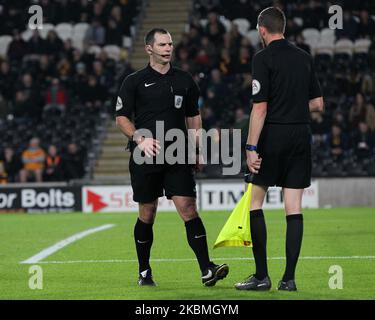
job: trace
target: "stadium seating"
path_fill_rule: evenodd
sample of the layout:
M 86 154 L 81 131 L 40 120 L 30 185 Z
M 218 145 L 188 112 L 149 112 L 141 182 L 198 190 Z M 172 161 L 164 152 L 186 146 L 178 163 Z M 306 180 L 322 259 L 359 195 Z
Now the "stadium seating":
M 305 12 L 292 1 L 286 8 L 287 17 L 295 15 L 297 10 L 301 10 L 300 14 L 291 18 L 287 28 L 287 34 L 293 42 L 299 34 L 303 37 L 305 43 L 314 57 L 315 66 L 324 94 L 326 106 L 325 116 L 329 122 L 327 131 L 333 121 L 333 117 L 336 112 L 342 112 L 346 124 L 346 128 L 350 127 L 348 116 L 356 93 L 361 87 L 361 82 L 365 74 L 371 85 L 375 80 L 373 76 L 375 67 L 375 61 L 370 59 L 371 50 L 374 46 L 374 35 L 351 37 L 351 34 L 341 33 L 326 27 L 317 27 L 327 25 L 325 20 L 320 20 L 319 11 L 316 16 L 310 10 L 308 18 Z M 313 144 L 313 175 L 317 177 L 338 176 L 356 176 L 373 175 L 374 167 L 373 162 L 359 161 L 353 152 L 353 146 L 339 159 L 333 158 L 329 148 L 325 143 L 323 147 L 317 147 Z M 221 3 L 215 7 L 203 4 L 197 0 L 194 6 L 200 9 L 191 14 L 199 17 L 202 26 L 206 25 L 208 11 L 213 10 L 219 14 L 220 20 L 229 26 L 229 22 L 242 21 L 236 24 L 240 26 L 240 33 L 250 40 L 252 46 L 249 50 L 252 54 L 262 47 L 258 32 L 255 28 L 258 11 L 254 10 L 253 15 L 249 12 L 231 11 L 229 5 Z M 227 94 L 212 102 L 204 103 L 206 96 L 203 90 L 203 106 L 211 108 L 216 114 L 218 127 L 232 126 L 234 112 L 239 105 L 246 103 L 245 101 L 239 101 L 239 86 L 241 86 L 241 74 L 236 73 L 227 75 L 223 74 L 223 82 L 232 94 Z M 217 174 L 218 168 L 206 168 L 201 177 L 213 177 Z M 367 92 L 366 99 L 373 106 L 375 102 L 374 86 L 372 92 Z M 203 77 L 201 83 L 204 89 L 211 86 L 209 77 Z M 228 48 L 232 53 L 231 62 L 235 64 L 237 52 L 236 48 Z M 361 24 L 361 19 L 355 16 L 359 11 L 353 13 L 356 23 Z M 197 72 L 209 73 L 211 69 L 205 70 L 198 68 Z M 240 40 L 236 40 L 235 44 L 239 44 Z M 374 158 L 375 153 L 373 149 L 372 154 Z M 246 167 L 245 161 L 242 169 Z M 230 19 L 226 15 L 230 13 Z M 326 6 L 322 2 L 321 6 Z M 248 25 L 248 30 L 244 33 Z
M 69 55 L 78 55 L 79 63 L 70 65 L 70 76 L 59 75 L 61 82 L 68 87 L 69 100 L 65 115 L 52 110 L 43 112 L 40 117 L 26 120 L 9 115 L 5 120 L 0 119 L 0 134 L 5 138 L 1 140 L 0 150 L 10 144 L 19 152 L 26 146 L 29 138 L 34 134 L 40 136 L 45 147 L 52 142 L 63 148 L 67 141 L 75 140 L 88 150 L 86 162 L 88 175 L 90 175 L 90 166 L 94 161 L 99 148 L 100 135 L 108 118 L 108 106 L 113 104 L 111 100 L 124 76 L 123 70 L 132 71 L 124 57 L 124 52 L 131 52 L 135 44 L 134 37 L 140 24 L 137 16 L 147 5 L 146 1 L 140 5 L 141 1 L 126 1 L 136 7 L 128 10 L 134 14 L 127 20 L 132 21 L 129 31 L 123 33 L 122 47 L 106 43 L 100 46 L 91 45 L 87 49 L 83 42 L 91 20 L 59 21 L 48 20 L 38 32 L 44 40 L 50 30 L 55 30 L 59 38 L 63 41 L 71 39 L 73 48 Z M 290 31 L 290 38 L 293 42 L 300 33 L 314 56 L 315 65 L 323 90 L 326 102 L 326 114 L 329 128 L 333 121 L 333 115 L 338 111 L 342 112 L 346 121 L 356 93 L 365 74 L 369 77 L 375 72 L 375 61 L 370 58 L 375 47 L 371 36 L 351 38 L 328 28 L 319 28 L 324 24 L 312 23 L 302 14 L 292 18 L 296 29 Z M 219 7 L 219 19 L 225 28 L 225 32 L 230 32 L 233 24 L 238 26 L 240 36 L 228 50 L 231 56 L 231 62 L 224 68 L 219 56 L 222 48 L 220 44 L 216 46 L 210 66 L 199 66 L 195 63 L 194 46 L 188 47 L 189 61 L 194 70 L 193 75 L 201 87 L 201 99 L 203 108 L 211 107 L 216 118 L 212 125 L 219 127 L 233 127 L 236 110 L 242 107 L 248 114 L 248 107 L 251 96 L 248 85 L 243 86 L 245 77 L 251 70 L 242 66 L 251 66 L 252 55 L 261 47 L 261 40 L 255 26 L 257 21 L 247 12 L 237 12 L 238 16 L 232 13 L 230 18 L 220 13 Z M 375 175 L 374 162 L 367 159 L 359 161 L 350 150 L 339 161 L 332 158 L 328 147 L 322 150 L 313 146 L 314 176 L 354 176 Z M 102 67 L 111 74 L 110 81 L 105 76 L 103 81 L 111 83 L 103 103 L 103 109 L 96 112 L 90 112 L 90 116 L 86 117 L 85 105 L 77 98 L 77 91 L 82 87 L 73 88 L 71 83 L 79 78 L 75 68 L 83 70 L 83 77 L 92 74 L 92 61 L 103 59 L 105 55 Z M 38 59 L 28 57 L 21 61 L 9 61 L 15 78 L 15 86 L 20 86 L 19 78 L 27 72 L 31 73 L 38 83 L 42 99 L 49 83 L 45 78 L 40 79 Z M 216 96 L 210 100 L 207 96 L 207 90 L 215 90 L 209 75 L 213 68 L 220 68 L 222 75 L 222 83 L 217 87 Z M 12 41 L 11 30 L 0 35 L 0 56 L 6 58 L 10 42 Z M 221 165 L 207 166 L 202 176 L 207 177 L 216 177 L 221 175 Z M 239 63 L 238 52 L 241 46 L 247 46 L 250 58 L 244 65 Z M 207 23 L 207 13 L 198 13 L 193 10 L 191 14 L 197 16 L 203 31 Z M 61 52 L 55 52 L 49 59 L 64 72 L 59 56 Z M 28 41 L 35 31 L 28 29 L 20 29 L 23 40 Z M 368 102 L 374 104 L 375 97 L 373 90 L 365 94 Z M 352 72 L 353 79 L 360 79 L 357 85 L 349 78 Z M 245 44 L 242 37 L 249 38 L 251 45 Z M 9 102 L 9 110 L 13 109 L 13 101 Z M 184 31 L 189 34 L 189 27 Z M 219 6 L 224 2 L 218 0 Z M 312 15 L 311 20 L 318 18 Z M 201 9 L 205 3 L 200 3 Z M 229 69 L 228 74 L 223 73 Z M 81 53 L 77 54 L 77 48 Z
M 236 18 L 238 19 L 234 19 L 232 22 L 237 25 L 240 33 L 245 36 L 248 32 L 250 28 L 250 22 L 246 19 L 240 18 Z
M 61 51 L 46 51 L 57 47 L 44 48 L 44 42 L 33 50 L 40 50 L 39 54 L 31 56 L 25 55 L 21 61 L 7 61 L 8 49 L 13 37 L 7 34 L 0 34 L 0 56 L 10 64 L 12 74 L 15 78 L 10 79 L 13 93 L 17 90 L 27 90 L 21 80 L 24 73 L 30 73 L 34 86 L 31 93 L 38 97 L 33 104 L 27 107 L 37 110 L 33 116 L 26 114 L 14 114 L 15 100 L 5 101 L 6 110 L 5 119 L 0 113 L 0 159 L 6 146 L 13 148 L 19 157 L 33 136 L 40 138 L 42 147 L 46 150 L 50 144 L 55 144 L 63 155 L 69 143 L 74 141 L 83 152 L 86 177 L 90 177 L 100 150 L 100 146 L 109 120 L 109 114 L 113 111 L 111 106 L 112 96 L 118 89 L 115 79 L 122 79 L 128 73 L 133 72 L 127 61 L 126 70 L 120 61 L 120 57 L 124 57 L 120 47 L 115 45 L 91 46 L 86 49 L 83 42 L 90 24 L 83 21 L 72 21 L 58 22 L 49 19 L 41 29 L 36 30 L 18 28 L 24 41 L 29 41 L 35 32 L 39 33 L 42 39 L 46 39 L 49 31 L 53 29 L 63 42 L 70 39 L 73 47 L 70 52 L 68 47 L 60 48 Z M 46 92 L 53 77 L 58 77 L 66 92 L 67 100 L 64 113 L 53 108 L 45 110 L 43 106 Z M 102 83 L 104 96 L 97 98 L 104 99 L 100 108 L 87 105 L 81 101 L 80 91 L 90 90 L 87 86 L 87 75 L 98 77 L 96 81 Z M 135 35 L 135 25 L 138 25 L 138 15 L 141 9 L 140 1 L 127 1 L 125 13 L 133 12 L 132 20 L 133 24 L 130 28 L 131 32 Z M 101 63 L 104 73 L 100 75 L 94 75 L 93 63 L 96 59 Z M 132 44 L 132 39 L 129 33 L 124 32 L 123 41 L 125 47 L 130 48 Z M 43 75 L 39 74 L 42 60 L 47 61 L 49 69 L 43 70 Z M 77 73 L 77 70 L 84 70 L 80 77 Z M 67 78 L 63 72 L 71 72 Z M 7 83 L 1 77 L 1 84 Z M 103 51 L 107 55 L 101 55 Z M 74 61 L 74 57 L 79 60 Z M 3 90 L 0 94 L 4 94 Z
M 49 23 L 44 23 L 42 29 L 38 30 L 41 37 L 44 39 L 46 38 L 48 33 L 50 30 L 54 30 L 55 28 L 55 26 L 53 24 Z
M 1 36 L 0 37 L 0 56 L 6 56 L 7 50 L 9 45 L 12 40 L 12 36 L 7 35 L 3 35 Z

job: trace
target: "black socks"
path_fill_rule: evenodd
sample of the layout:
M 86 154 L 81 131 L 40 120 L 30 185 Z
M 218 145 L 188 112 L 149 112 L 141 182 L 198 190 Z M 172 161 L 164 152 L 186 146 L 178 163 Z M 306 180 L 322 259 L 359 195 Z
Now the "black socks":
M 282 281 L 294 280 L 296 267 L 301 247 L 303 234 L 303 214 L 294 214 L 286 216 L 287 223 L 286 240 L 286 267 L 284 275 Z
M 143 222 L 138 218 L 134 228 L 134 236 L 139 265 L 139 272 L 142 272 L 148 269 L 151 269 L 149 263 L 151 247 L 153 242 L 153 229 L 152 231 L 153 224 L 147 224 Z
M 267 242 L 267 233 L 265 221 L 263 212 L 264 211 L 261 209 L 250 211 L 250 222 L 251 236 L 253 244 L 252 248 L 256 266 L 256 272 L 255 276 L 258 280 L 262 280 L 268 275 L 267 260 L 266 246 Z
M 208 268 L 210 264 L 207 244 L 206 233 L 204 226 L 199 216 L 193 219 L 186 222 L 185 223 L 187 238 L 189 244 L 196 256 L 201 270 L 202 272 Z

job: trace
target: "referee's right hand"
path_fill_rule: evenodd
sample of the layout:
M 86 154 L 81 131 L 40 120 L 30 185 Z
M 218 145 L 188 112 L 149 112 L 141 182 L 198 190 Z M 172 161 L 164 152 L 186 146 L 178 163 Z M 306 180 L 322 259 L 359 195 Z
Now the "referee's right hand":
M 139 141 L 140 142 L 136 141 L 140 150 L 144 152 L 147 157 L 150 157 L 155 156 L 155 155 L 160 153 L 160 148 L 161 150 L 160 143 L 158 140 L 151 138 L 146 138 L 142 137 L 142 138 L 144 138 Z
M 261 165 L 262 159 L 263 158 L 260 158 L 258 153 L 255 151 L 248 151 L 246 152 L 247 156 L 247 165 L 251 173 L 258 173 Z

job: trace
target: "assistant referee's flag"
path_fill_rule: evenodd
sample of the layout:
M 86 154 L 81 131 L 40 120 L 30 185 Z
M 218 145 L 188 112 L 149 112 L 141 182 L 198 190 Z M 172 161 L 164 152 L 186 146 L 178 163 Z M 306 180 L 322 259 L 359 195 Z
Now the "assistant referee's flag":
M 250 230 L 250 207 L 252 184 L 248 183 L 248 188 L 232 212 L 223 228 L 222 229 L 214 245 L 214 249 L 220 247 L 252 247 L 251 235 Z

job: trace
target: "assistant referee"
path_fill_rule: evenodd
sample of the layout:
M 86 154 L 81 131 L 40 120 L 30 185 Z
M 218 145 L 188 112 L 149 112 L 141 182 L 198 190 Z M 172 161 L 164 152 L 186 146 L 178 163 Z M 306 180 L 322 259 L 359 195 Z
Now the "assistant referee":
M 314 70 L 313 60 L 311 56 L 288 41 L 284 37 L 286 19 L 284 13 L 276 7 L 270 7 L 263 10 L 258 17 L 258 30 L 265 48 L 255 55 L 253 61 L 253 79 L 252 83 L 253 105 L 249 126 L 249 133 L 246 148 L 249 175 L 253 176 L 253 185 L 250 209 L 250 223 L 254 257 L 256 266 L 256 273 L 245 280 L 235 285 L 238 290 L 269 290 L 271 286 L 271 281 L 268 274 L 266 249 L 267 235 L 265 220 L 262 208 L 264 199 L 269 186 L 282 186 L 287 225 L 286 238 L 286 266 L 284 274 L 278 285 L 278 290 L 296 291 L 295 271 L 301 247 L 303 234 L 303 217 L 301 207 L 303 189 L 311 185 L 311 149 L 310 112 L 323 112 L 324 106 L 321 89 Z
M 200 267 L 202 283 L 206 286 L 214 286 L 218 280 L 224 279 L 230 270 L 226 264 L 217 265 L 210 261 L 208 251 L 205 228 L 197 212 L 196 197 L 196 187 L 194 175 L 194 167 L 186 162 L 171 165 L 167 163 L 139 164 L 134 159 L 135 149 L 139 148 L 146 156 L 155 158 L 159 152 L 164 152 L 166 146 L 156 139 L 157 123 L 163 123 L 164 133 L 171 129 L 179 129 L 185 134 L 187 144 L 187 129 L 199 130 L 203 126 L 198 108 L 199 88 L 190 74 L 172 66 L 170 62 L 172 57 L 173 45 L 171 36 L 166 29 L 157 28 L 149 31 L 145 37 L 145 49 L 149 57 L 149 63 L 145 68 L 130 75 L 124 80 L 118 95 L 116 109 L 116 122 L 121 131 L 131 140 L 131 156 L 129 164 L 134 201 L 139 203 L 139 215 L 134 230 L 134 236 L 139 265 L 138 285 L 154 285 L 150 263 L 150 253 L 153 240 L 153 225 L 157 209 L 158 199 L 165 194 L 167 198 L 172 200 L 185 224 L 188 242 L 195 254 Z M 153 138 L 143 136 L 139 129 L 147 129 L 152 133 Z M 201 156 L 197 148 L 197 159 Z

